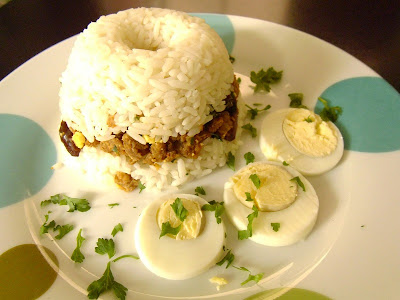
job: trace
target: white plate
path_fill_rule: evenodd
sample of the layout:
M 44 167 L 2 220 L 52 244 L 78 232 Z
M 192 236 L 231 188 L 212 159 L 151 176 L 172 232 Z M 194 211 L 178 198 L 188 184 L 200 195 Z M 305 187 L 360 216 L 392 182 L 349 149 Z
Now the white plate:
M 235 269 L 216 266 L 198 277 L 183 281 L 171 281 L 159 278 L 147 271 L 140 261 L 125 259 L 111 265 L 115 279 L 129 289 L 127 298 L 188 297 L 239 299 L 267 290 L 297 286 L 318 292 L 333 298 L 394 298 L 397 282 L 400 278 L 400 244 L 398 240 L 400 207 L 396 190 L 397 171 L 400 167 L 400 96 L 394 89 L 369 68 L 341 50 L 314 37 L 286 27 L 263 21 L 241 17 L 203 14 L 204 18 L 219 32 L 235 60 L 234 67 L 236 72 L 247 75 L 252 71 L 270 67 L 283 71 L 283 81 L 272 86 L 272 93 L 254 96 L 244 79 L 241 85 L 244 99 L 250 104 L 258 102 L 272 105 L 271 111 L 289 106 L 288 93 L 301 92 L 305 95 L 304 104 L 312 109 L 321 95 L 344 109 L 338 124 L 344 135 L 346 152 L 337 168 L 321 176 L 309 177 L 320 199 L 320 212 L 315 228 L 306 240 L 292 246 L 277 248 L 260 246 L 248 241 L 238 241 L 234 230 L 225 217 L 228 237 L 227 246 L 235 255 L 234 265 L 247 267 L 253 274 L 264 272 L 264 278 L 258 285 L 248 284 L 242 287 L 240 283 L 248 277 L 246 273 Z M 115 236 L 117 255 L 136 253 L 133 241 L 135 222 L 142 208 L 157 194 L 137 191 L 126 193 L 90 185 L 83 176 L 66 169 L 53 171 L 49 169 L 60 155 L 58 97 L 58 79 L 64 69 L 75 38 L 70 38 L 48 49 L 27 62 L 0 82 L 0 137 L 3 141 L 0 153 L 1 178 L 0 211 L 0 254 L 19 244 L 34 243 L 44 245 L 56 255 L 59 262 L 59 277 L 43 297 L 63 299 L 83 298 L 88 285 L 103 274 L 108 260 L 93 251 L 98 237 L 111 238 L 110 232 L 117 223 L 123 224 L 124 230 Z M 214 171 L 211 175 L 183 186 L 179 192 L 193 193 L 196 186 L 202 185 L 207 193 L 205 200 L 222 200 L 223 183 L 234 173 L 226 167 Z M 86 196 L 93 208 L 85 213 L 66 213 L 65 207 L 39 207 L 41 201 L 56 193 L 65 193 L 71 196 Z M 37 233 L 48 210 L 53 210 L 50 218 L 61 224 L 74 224 L 75 229 L 61 240 L 53 240 L 54 234 L 41 236 Z M 254 152 L 257 161 L 263 160 L 257 141 L 244 132 L 243 139 L 244 144 L 236 155 L 236 170 L 244 165 L 243 153 Z M 68 259 L 76 245 L 76 236 L 79 228 L 83 228 L 83 236 L 87 239 L 81 248 L 87 259 L 79 266 Z M 216 275 L 227 278 L 230 282 L 218 292 L 207 279 Z M 253 125 L 258 128 L 265 112 L 258 116 Z M 263 296 L 278 296 L 284 289 Z M 116 202 L 121 204 L 111 209 L 107 204 Z M 323 261 L 322 265 L 311 273 Z

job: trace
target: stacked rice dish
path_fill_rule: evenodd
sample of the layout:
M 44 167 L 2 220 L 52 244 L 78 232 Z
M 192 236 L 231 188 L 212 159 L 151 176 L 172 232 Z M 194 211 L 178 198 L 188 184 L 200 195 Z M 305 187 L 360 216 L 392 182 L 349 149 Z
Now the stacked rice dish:
M 71 53 L 66 70 L 61 76 L 60 101 L 61 120 L 60 137 L 68 153 L 64 160 L 64 164 L 81 169 L 91 177 L 112 177 L 114 182 L 123 190 L 130 191 L 136 188 L 139 182 L 148 188 L 162 189 L 171 186 L 178 186 L 195 178 L 210 174 L 216 167 L 225 165 L 227 154 L 236 150 L 240 133 L 240 124 L 243 110 L 239 95 L 239 89 L 225 45 L 216 32 L 201 19 L 182 12 L 155 8 L 131 9 L 103 17 L 91 24 L 78 36 Z

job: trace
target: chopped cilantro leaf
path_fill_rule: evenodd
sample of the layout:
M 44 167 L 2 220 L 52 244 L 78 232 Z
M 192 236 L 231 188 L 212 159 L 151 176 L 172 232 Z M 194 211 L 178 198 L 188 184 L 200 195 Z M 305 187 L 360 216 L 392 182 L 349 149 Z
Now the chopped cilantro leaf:
M 238 84 L 242 83 L 241 82 L 241 78 L 239 76 L 237 79 Z
M 58 235 L 55 236 L 55 240 L 56 239 L 60 240 L 61 239 L 68 233 L 73 230 L 74 226 L 69 224 L 65 224 L 67 225 L 58 225 L 55 227 L 54 227 L 53 231 L 59 231 Z
M 291 101 L 290 102 L 289 106 L 293 108 L 306 108 L 307 110 L 307 107 L 302 104 L 303 97 L 303 93 L 292 93 L 288 95 Z
M 253 103 L 254 106 L 261 106 L 263 104 L 259 103 Z
M 271 223 L 272 230 L 273 229 L 276 233 L 280 228 L 280 223 Z
M 308 117 L 304 119 L 305 122 L 312 123 L 313 121 L 309 115 Z
M 241 283 L 242 286 L 251 281 L 255 281 L 253 282 L 257 283 L 263 278 L 264 274 L 265 273 L 259 273 L 255 275 L 252 275 L 251 273 L 249 274 L 247 279 Z
M 256 206 L 254 204 L 252 208 L 253 212 L 247 216 L 248 222 L 247 229 L 245 230 L 238 231 L 238 239 L 241 240 L 246 239 L 252 236 L 252 224 L 254 220 L 254 219 L 258 217 L 258 210 Z
M 199 194 L 203 195 L 206 195 L 206 193 L 203 187 L 201 186 L 199 186 L 195 188 L 195 192 L 197 196 Z
M 245 202 L 246 201 L 254 201 L 252 198 L 250 193 L 249 192 L 245 192 L 246 198 Z
M 284 166 L 289 166 L 289 164 L 285 161 L 282 162 Z
M 115 245 L 113 239 L 107 239 L 99 238 L 97 242 L 97 247 L 95 247 L 95 252 L 101 255 L 107 254 L 109 258 L 113 257 L 115 254 Z
M 86 199 L 80 198 L 75 198 L 69 197 L 65 195 L 59 194 L 57 194 L 52 196 L 51 195 L 50 199 L 42 201 L 41 203 L 41 207 L 45 206 L 51 203 L 56 204 L 62 205 L 66 205 L 70 206 L 68 212 L 73 212 L 77 210 L 81 212 L 85 212 L 89 210 L 91 208 L 89 203 Z
M 330 107 L 327 101 L 321 97 L 318 97 L 318 100 L 323 103 L 324 107 L 325 108 L 321 111 L 320 116 L 321 117 L 323 121 L 327 121 L 336 122 L 339 116 L 342 112 L 343 111 L 341 107 L 337 106 L 334 107 Z
M 48 230 L 55 227 L 56 225 L 55 221 L 53 220 L 47 224 L 49 218 L 49 214 L 46 214 L 45 217 L 45 222 L 41 225 L 40 230 L 40 234 L 48 233 Z
M 71 257 L 72 260 L 77 263 L 82 263 L 85 258 L 85 257 L 80 250 L 80 249 L 85 238 L 81 236 L 82 229 L 80 229 L 77 236 L 76 241 L 77 241 L 77 245 L 72 254 Z
M 134 255 L 124 255 L 120 256 L 116 258 L 113 260 L 111 261 L 114 262 L 115 262 L 121 259 L 126 258 L 132 258 L 136 260 L 139 260 L 139 257 Z
M 227 254 L 218 262 L 216 263 L 218 266 L 222 266 L 225 262 L 227 262 L 226 269 L 231 265 L 234 260 L 235 256 L 234 255 L 231 251 L 232 250 L 228 250 Z
M 182 224 L 181 224 L 177 227 L 173 228 L 169 222 L 164 222 L 166 223 L 162 223 L 162 227 L 161 232 L 159 238 L 167 234 L 176 235 L 178 234 L 181 228 Z
M 289 180 L 295 182 L 301 187 L 304 192 L 306 191 L 305 187 L 303 183 L 299 177 L 300 176 L 297 176 Z
M 244 157 L 246 161 L 246 165 L 248 165 L 250 163 L 254 162 L 255 158 L 254 154 L 250 153 L 252 152 L 246 152 L 248 153 L 244 154 Z
M 111 234 L 114 238 L 116 234 L 121 231 L 122 232 L 123 232 L 123 228 L 121 224 L 119 222 L 113 229 Z
M 88 299 L 97 299 L 102 293 L 112 289 L 117 298 L 123 300 L 125 299 L 126 295 L 127 288 L 121 284 L 115 281 L 110 267 L 111 262 L 108 262 L 106 269 L 101 278 L 97 280 L 92 282 L 87 288 L 88 294 Z
M 251 174 L 249 177 L 257 189 L 261 188 L 260 187 L 260 183 L 261 184 L 260 180 L 257 174 Z
M 277 72 L 273 67 L 271 67 L 266 70 L 262 69 L 256 73 L 256 72 L 252 71 L 250 74 L 250 78 L 252 82 L 256 84 L 253 88 L 254 88 L 254 92 L 259 92 L 263 91 L 267 93 L 271 90 L 270 84 L 275 83 L 281 80 L 282 76 L 282 71 Z
M 218 225 L 219 224 L 220 224 L 222 220 L 221 217 L 225 210 L 224 203 L 225 202 L 216 202 L 214 199 L 207 204 L 203 205 L 201 209 L 205 211 L 215 211 L 215 217 Z
M 229 55 L 229 59 L 232 64 L 235 62 L 235 58 L 233 56 Z
M 255 118 L 258 114 L 260 112 L 265 111 L 271 108 L 271 105 L 266 105 L 263 109 L 253 108 L 246 104 L 245 106 L 248 108 L 248 112 L 250 115 L 251 120 L 255 119 Z
M 181 199 L 180 198 L 176 198 L 174 202 L 174 203 L 171 204 L 171 206 L 175 214 L 178 218 L 179 220 L 183 222 L 186 218 L 188 214 L 188 210 L 184 207 Z
M 230 151 L 228 154 L 226 163 L 228 167 L 234 171 L 235 171 L 235 157 Z
M 249 131 L 251 134 L 251 135 L 253 138 L 257 136 L 257 129 L 254 127 L 249 123 L 244 125 L 240 128 L 242 128 Z
M 139 193 L 143 192 L 141 191 L 143 190 L 147 187 L 145 185 L 141 183 L 141 182 L 140 180 L 138 186 L 140 190 Z
M 113 208 L 114 206 L 118 206 L 120 204 L 118 203 L 112 203 L 107 205 L 111 208 Z

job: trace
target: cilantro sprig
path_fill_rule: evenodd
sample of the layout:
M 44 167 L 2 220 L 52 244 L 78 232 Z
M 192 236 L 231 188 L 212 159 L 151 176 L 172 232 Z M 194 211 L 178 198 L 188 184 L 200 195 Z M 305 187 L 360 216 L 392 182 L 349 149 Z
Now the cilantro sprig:
M 115 236 L 118 232 L 123 232 L 123 226 L 119 223 L 115 226 L 114 227 L 111 233 L 111 234 L 114 238 Z
M 111 262 L 108 262 L 106 269 L 101 278 L 92 282 L 87 288 L 88 294 L 88 299 L 96 299 L 103 293 L 108 290 L 112 290 L 117 298 L 122 300 L 125 299 L 126 295 L 127 288 L 121 284 L 116 281 L 115 280 L 111 270 Z
M 303 93 L 292 93 L 288 95 L 291 101 L 290 102 L 289 106 L 292 108 L 303 108 L 307 109 L 307 106 L 306 106 L 302 104 L 303 98 Z
M 170 205 L 172 208 L 175 214 L 178 218 L 179 220 L 183 222 L 186 218 L 188 214 L 188 210 L 183 206 L 183 203 L 181 199 L 180 198 L 176 198 L 174 202 Z
M 246 130 L 249 131 L 252 137 L 253 138 L 257 136 L 257 129 L 254 127 L 253 127 L 251 123 L 248 123 L 244 125 L 241 128 Z
M 56 239 L 60 240 L 61 239 L 67 234 L 74 229 L 74 226 L 69 224 L 64 224 L 66 225 L 56 225 L 53 230 L 53 231 L 57 231 L 59 232 L 58 235 L 55 236 L 55 240 Z
M 227 158 L 226 163 L 228 167 L 234 171 L 235 171 L 235 156 L 231 153 L 233 152 L 229 152 L 227 156 Z
M 225 268 L 227 269 L 230 265 L 231 265 L 234 260 L 235 256 L 234 255 L 231 251 L 232 250 L 228 250 L 228 251 L 224 257 L 218 262 L 216 263 L 218 266 L 222 266 L 226 261 L 227 263 Z
M 244 154 L 245 162 L 246 160 L 246 165 L 250 164 L 248 163 L 253 163 L 255 159 L 255 157 L 253 153 L 249 152 L 248 152 Z
M 97 247 L 95 247 L 95 252 L 101 255 L 107 254 L 109 258 L 112 258 L 115 254 L 116 250 L 115 249 L 115 244 L 113 240 L 114 239 L 109 239 L 99 238 L 97 242 Z
M 249 178 L 253 183 L 257 189 L 259 189 L 261 184 L 260 178 L 259 178 L 257 174 L 251 174 L 249 177 Z
M 77 236 L 76 241 L 77 241 L 77 245 L 72 254 L 71 257 L 72 260 L 77 263 L 82 263 L 85 258 L 85 257 L 81 251 L 80 250 L 80 249 L 82 245 L 85 240 L 85 238 L 81 236 L 82 229 L 80 229 Z
M 225 202 L 216 202 L 214 199 L 207 204 L 203 205 L 201 209 L 204 211 L 215 211 L 215 216 L 217 224 L 220 224 L 222 220 L 221 217 L 225 210 L 224 203 Z
M 161 233 L 160 234 L 159 238 L 163 237 L 165 235 L 169 234 L 173 235 L 177 235 L 179 232 L 182 226 L 182 224 L 176 227 L 172 227 L 170 223 L 168 222 L 164 222 L 166 223 L 162 223 Z
M 261 91 L 268 93 L 271 89 L 270 84 L 276 83 L 280 81 L 281 80 L 283 71 L 276 71 L 273 67 L 269 67 L 266 72 L 264 69 L 262 69 L 256 73 L 257 72 L 253 71 L 250 74 L 250 78 L 253 83 L 255 83 L 255 86 L 253 88 L 255 93 L 258 92 L 263 92 Z
M 56 225 L 55 221 L 53 219 L 51 222 L 47 223 L 49 219 L 49 214 L 51 213 L 49 210 L 48 214 L 45 215 L 45 220 L 43 224 L 41 226 L 39 232 L 40 230 L 40 234 L 48 233 L 48 230 L 54 228 Z
M 247 279 L 241 283 L 242 286 L 251 281 L 255 281 L 253 282 L 257 283 L 263 278 L 264 274 L 265 273 L 259 273 L 255 275 L 252 275 L 250 271 L 246 268 L 244 267 L 240 267 L 232 266 L 235 268 L 242 271 L 248 272 L 249 274 Z
M 323 121 L 327 121 L 336 122 L 340 114 L 342 114 L 343 110 L 342 108 L 338 106 L 330 107 L 327 100 L 323 99 L 322 97 L 318 97 L 318 99 L 324 106 L 323 110 L 320 112 L 320 116 Z
M 253 108 L 246 104 L 245 106 L 248 108 L 248 112 L 250 115 L 251 120 L 254 120 L 257 115 L 261 112 L 266 111 L 271 108 L 271 105 L 266 105 L 263 109 Z
M 50 199 L 42 201 L 40 205 L 42 207 L 46 206 L 51 203 L 54 204 L 62 205 L 66 205 L 70 206 L 68 212 L 73 212 L 77 210 L 81 212 L 85 212 L 91 209 L 89 202 L 86 199 L 82 198 L 73 198 L 66 195 L 61 194 L 57 194 L 52 196 L 51 195 Z
M 247 229 L 238 231 L 238 239 L 241 240 L 246 239 L 250 237 L 252 237 L 252 227 L 254 219 L 258 217 L 258 212 L 259 212 L 256 206 L 254 204 L 252 208 L 253 212 L 247 216 L 248 222 Z
M 306 191 L 305 187 L 299 176 L 297 176 L 289 180 L 295 182 L 301 187 L 304 192 Z

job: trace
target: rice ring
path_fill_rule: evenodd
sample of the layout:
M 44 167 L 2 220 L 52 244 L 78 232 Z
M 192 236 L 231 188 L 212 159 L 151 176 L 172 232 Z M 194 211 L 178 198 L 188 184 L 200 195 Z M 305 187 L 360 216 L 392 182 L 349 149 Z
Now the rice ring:
M 61 76 L 60 101 L 61 116 L 71 129 L 81 132 L 89 142 L 110 140 L 117 133 L 126 132 L 134 139 L 142 144 L 146 143 L 145 137 L 165 142 L 171 137 L 185 134 L 192 136 L 200 132 L 203 125 L 212 119 L 212 113 L 223 111 L 225 107 L 224 99 L 230 94 L 234 77 L 228 53 L 223 42 L 216 32 L 202 19 L 181 12 L 156 8 L 140 8 L 127 10 L 110 15 L 100 17 L 96 22 L 92 23 L 78 36 L 71 53 L 66 70 Z

